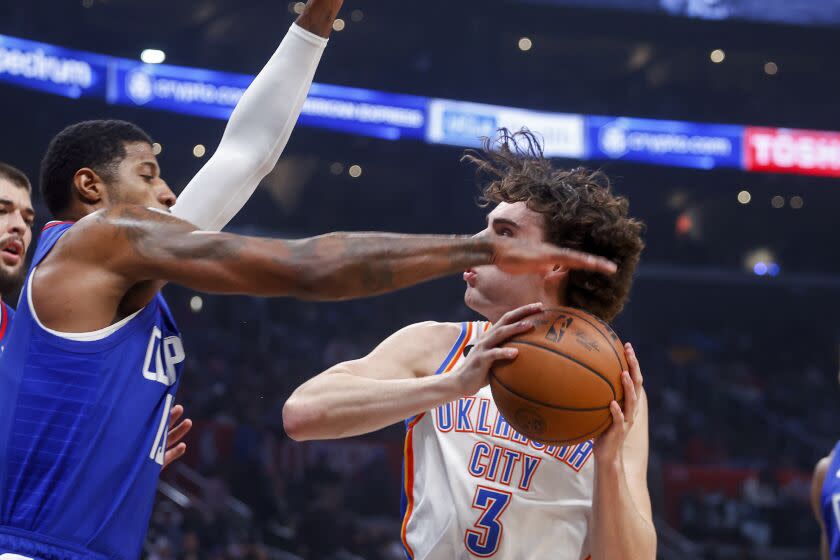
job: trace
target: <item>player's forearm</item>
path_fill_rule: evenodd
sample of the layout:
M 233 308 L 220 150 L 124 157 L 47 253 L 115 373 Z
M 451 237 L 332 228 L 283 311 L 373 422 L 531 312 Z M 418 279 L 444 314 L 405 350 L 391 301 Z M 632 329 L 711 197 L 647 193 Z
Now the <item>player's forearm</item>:
M 249 237 L 195 230 L 194 226 L 160 212 L 134 206 L 118 207 L 102 217 L 102 232 L 113 237 L 108 249 L 115 257 L 111 267 L 123 274 L 129 286 L 148 279 L 173 282 L 198 290 L 213 293 L 231 293 L 261 296 L 288 296 L 313 300 L 341 300 L 382 294 L 493 261 L 494 244 L 483 238 L 422 235 L 415 236 L 380 233 L 336 233 L 295 241 Z
M 218 149 L 181 194 L 173 210 L 173 214 L 207 231 L 219 231 L 237 214 L 253 194 L 262 179 L 274 168 L 288 141 L 302 109 L 327 42 L 322 32 L 323 23 L 331 23 L 341 2 L 334 0 L 313 0 L 297 25 L 293 25 L 274 54 L 242 96 L 231 116 Z
M 494 249 L 487 240 L 458 236 L 417 236 L 371 233 L 335 233 L 296 242 L 290 257 L 290 265 L 298 272 L 294 295 L 302 299 L 319 300 L 342 300 L 376 295 L 404 288 L 422 282 L 492 262 Z
M 376 431 L 441 405 L 459 397 L 450 376 L 434 376 L 419 378 L 392 380 L 371 379 L 345 372 L 339 366 L 335 369 L 310 380 L 295 391 L 283 408 L 283 419 L 285 430 L 290 437 L 297 441 L 346 438 Z
M 627 560 L 654 560 L 656 555 L 656 534 L 654 525 L 644 517 L 633 502 L 628 486 L 626 474 L 623 466 L 619 461 L 608 464 L 600 464 L 596 462 L 591 529 L 592 539 L 592 560 L 609 560 L 620 558 Z

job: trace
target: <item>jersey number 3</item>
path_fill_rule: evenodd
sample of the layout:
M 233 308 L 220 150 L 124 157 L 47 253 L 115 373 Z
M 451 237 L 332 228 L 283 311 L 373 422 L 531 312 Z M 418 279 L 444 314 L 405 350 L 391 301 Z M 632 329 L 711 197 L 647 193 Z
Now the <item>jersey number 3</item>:
M 472 507 L 482 512 L 474 525 L 474 529 L 467 529 L 465 535 L 465 545 L 468 551 L 477 557 L 489 557 L 494 555 L 497 551 L 502 538 L 503 526 L 500 518 L 507 507 L 512 496 L 511 493 L 483 486 L 478 486 L 474 498 Z

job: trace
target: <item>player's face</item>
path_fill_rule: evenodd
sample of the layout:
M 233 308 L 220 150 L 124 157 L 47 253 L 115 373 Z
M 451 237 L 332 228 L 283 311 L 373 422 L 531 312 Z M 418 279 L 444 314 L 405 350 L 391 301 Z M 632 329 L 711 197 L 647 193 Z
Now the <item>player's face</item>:
M 465 302 L 467 306 L 492 321 L 496 321 L 505 313 L 518 307 L 544 299 L 545 274 L 538 273 L 517 275 L 508 274 L 493 266 L 481 266 L 464 272 L 464 279 L 466 283 Z M 502 236 L 537 242 L 545 241 L 545 232 L 542 215 L 529 209 L 524 202 L 511 203 L 501 203 L 487 216 L 487 228 L 477 235 Z
M 166 182 L 160 176 L 160 168 L 150 145 L 144 142 L 126 143 L 126 157 L 120 162 L 117 175 L 108 190 L 109 204 L 135 204 L 163 210 L 167 210 L 175 204 L 176 198 Z
M 3 178 L 0 178 L 0 295 L 7 291 L 14 289 L 23 276 L 24 270 L 25 253 L 29 246 L 32 238 L 32 226 L 35 216 L 29 191 L 20 187 Z

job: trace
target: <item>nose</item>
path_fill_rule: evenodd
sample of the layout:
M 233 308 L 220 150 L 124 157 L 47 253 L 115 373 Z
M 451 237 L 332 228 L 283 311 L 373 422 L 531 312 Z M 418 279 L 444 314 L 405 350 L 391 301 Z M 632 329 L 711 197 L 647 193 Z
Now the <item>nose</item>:
M 16 211 L 11 212 L 10 218 L 8 224 L 8 231 L 11 233 L 15 233 L 21 236 L 23 236 L 29 228 L 29 227 L 26 221 L 23 217 L 21 212 L 16 210 Z
M 162 182 L 162 186 L 158 194 L 158 201 L 163 204 L 170 208 L 175 205 L 177 198 L 166 182 Z

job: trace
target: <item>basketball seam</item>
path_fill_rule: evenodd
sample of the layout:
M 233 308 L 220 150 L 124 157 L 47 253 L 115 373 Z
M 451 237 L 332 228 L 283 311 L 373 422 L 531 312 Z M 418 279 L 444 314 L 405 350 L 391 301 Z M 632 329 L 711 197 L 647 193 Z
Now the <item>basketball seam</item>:
M 608 409 L 610 405 L 588 408 L 570 407 L 555 405 L 536 400 L 513 389 L 500 380 L 495 374 L 491 373 L 491 375 L 495 381 L 511 394 L 535 404 L 549 408 L 560 410 L 585 412 L 603 410 Z
M 554 353 L 567 359 L 579 365 L 597 376 L 607 384 L 612 394 L 612 400 L 615 400 L 616 396 L 615 390 L 611 382 L 603 375 L 586 364 L 565 353 L 546 346 L 523 340 L 514 339 L 508 342 L 508 344 L 517 344 L 526 345 L 542 349 Z M 572 409 L 575 410 L 598 410 L 608 408 L 609 405 L 593 409 Z M 533 400 L 529 397 L 523 397 L 529 400 Z M 545 405 L 549 407 L 553 405 Z M 564 407 L 556 407 L 560 409 Z
M 604 335 L 592 321 L 578 310 L 574 308 L 566 308 L 560 311 L 567 312 L 571 311 L 573 315 L 586 323 L 594 329 L 606 341 L 618 360 L 620 367 L 622 364 L 621 357 L 620 357 L 613 344 L 606 335 Z M 620 340 L 618 336 L 610 326 L 606 322 L 598 321 L 602 326 L 609 329 L 612 333 L 616 335 L 616 338 Z

